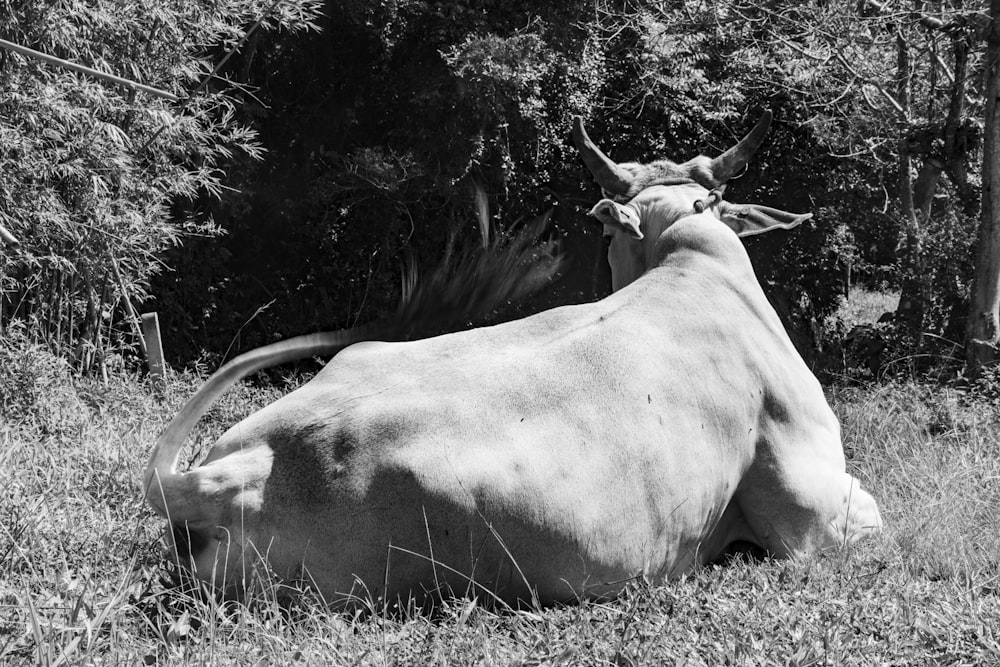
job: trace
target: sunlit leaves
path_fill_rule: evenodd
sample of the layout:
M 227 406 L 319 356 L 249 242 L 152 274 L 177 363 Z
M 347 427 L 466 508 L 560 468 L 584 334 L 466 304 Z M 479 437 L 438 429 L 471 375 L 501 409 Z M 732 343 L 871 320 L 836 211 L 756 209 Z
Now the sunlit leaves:
M 262 156 L 255 133 L 235 117 L 239 99 L 221 71 L 218 78 L 206 79 L 220 56 L 233 49 L 258 22 L 266 28 L 297 30 L 312 28 L 322 4 L 316 0 L 284 1 L 279 8 L 264 0 L 226 0 L 218 2 L 137 3 L 114 0 L 50 3 L 38 0 L 18 3 L 0 2 L 0 35 L 28 47 L 102 71 L 164 89 L 185 99 L 177 104 L 18 55 L 2 54 L 0 69 L 0 220 L 22 241 L 22 251 L 0 255 L 0 327 L 20 319 L 55 351 L 72 356 L 85 370 L 116 346 L 131 346 L 133 329 L 123 309 L 123 300 L 143 301 L 150 277 L 162 268 L 158 256 L 188 233 L 211 233 L 216 229 L 210 217 L 189 206 L 193 213 L 177 215 L 172 206 L 219 194 L 224 187 L 224 165 L 237 154 L 255 158 Z

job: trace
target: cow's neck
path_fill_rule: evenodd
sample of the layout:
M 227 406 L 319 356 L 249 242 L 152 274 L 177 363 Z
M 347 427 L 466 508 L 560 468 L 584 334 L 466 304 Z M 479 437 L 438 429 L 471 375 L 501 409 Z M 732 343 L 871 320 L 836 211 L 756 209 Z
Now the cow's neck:
M 733 231 L 710 212 L 683 216 L 658 235 L 647 251 L 647 267 L 689 264 L 698 264 L 708 260 L 715 260 L 732 269 L 753 272 L 752 266 L 743 244 Z

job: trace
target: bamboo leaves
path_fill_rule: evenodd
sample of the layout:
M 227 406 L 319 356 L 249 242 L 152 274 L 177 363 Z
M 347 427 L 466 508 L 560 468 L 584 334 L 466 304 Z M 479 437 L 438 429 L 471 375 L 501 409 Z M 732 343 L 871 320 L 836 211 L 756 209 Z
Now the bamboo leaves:
M 152 276 L 164 268 L 158 256 L 189 233 L 212 234 L 217 229 L 208 216 L 183 203 L 218 194 L 224 188 L 221 164 L 239 152 L 253 158 L 262 155 L 254 132 L 237 121 L 234 111 L 241 101 L 228 89 L 211 80 L 203 92 L 177 104 L 17 54 L 5 54 L 0 65 L 0 241 L 20 240 L 21 252 L 0 254 L 0 334 L 15 321 L 24 324 L 27 336 L 74 360 L 82 371 L 98 368 L 109 350 L 134 347 L 135 341 L 125 304 L 125 295 L 142 302 Z M 118 0 L 53 3 L 30 0 L 0 10 L 0 37 L 90 68 L 172 90 L 181 97 L 198 86 L 228 45 L 236 44 L 260 18 L 267 27 L 289 30 L 310 29 L 320 6 L 315 0 L 282 0 L 283 9 L 267 14 L 276 5 L 270 0 L 230 0 L 209 4 L 187 0 L 166 5 Z M 178 205 L 196 212 L 177 214 Z

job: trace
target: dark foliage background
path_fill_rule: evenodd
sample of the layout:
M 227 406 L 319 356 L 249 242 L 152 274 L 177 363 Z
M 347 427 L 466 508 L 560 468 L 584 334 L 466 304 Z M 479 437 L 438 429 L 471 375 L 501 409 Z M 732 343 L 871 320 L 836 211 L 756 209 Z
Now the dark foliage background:
M 739 3 L 559 2 L 327 0 L 318 15 L 306 2 L 286 0 L 281 18 L 254 32 L 209 87 L 214 106 L 203 113 L 179 110 L 239 136 L 243 150 L 216 151 L 209 180 L 163 193 L 160 237 L 146 242 L 146 258 L 118 262 L 143 309 L 159 311 L 168 358 L 175 364 L 220 358 L 283 337 L 369 321 L 394 312 L 406 262 L 430 270 L 456 245 L 480 243 L 475 192 L 485 191 L 492 228 L 500 234 L 553 209 L 543 241 L 560 241 L 568 260 L 561 277 L 513 313 L 599 298 L 610 289 L 599 236 L 583 214 L 599 196 L 568 138 L 571 117 L 582 114 L 594 138 L 616 160 L 690 157 L 721 152 L 747 131 L 764 107 L 776 112 L 768 141 L 744 176 L 728 189 L 726 198 L 815 213 L 813 220 L 794 232 L 767 234 L 747 242 L 759 276 L 806 358 L 824 365 L 840 352 L 829 320 L 844 292 L 847 266 L 854 281 L 897 288 L 908 274 L 922 279 L 927 307 L 916 327 L 942 335 L 960 335 L 968 289 L 974 210 L 953 203 L 977 195 L 975 140 L 967 145 L 967 182 L 952 186 L 944 179 L 921 231 L 920 262 L 898 250 L 907 225 L 899 211 L 898 136 L 931 136 L 951 93 L 942 67 L 960 34 L 928 31 L 906 5 L 808 2 L 787 9 Z M 245 1 L 234 21 L 181 45 L 170 57 L 191 69 L 181 80 L 136 65 L 137 52 L 122 53 L 117 69 L 147 81 L 184 81 L 188 90 L 270 7 Z M 46 305 L 52 298 L 28 289 L 27 270 L 8 254 L 0 265 L 5 300 L 0 323 L 31 318 L 24 299 Z M 23 125 L 25 110 L 11 103 L 30 81 L 64 76 L 5 56 L 4 130 Z M 5 214 L 36 258 L 51 253 L 37 220 L 21 216 L 23 184 L 2 173 Z M 878 91 L 894 94 L 897 35 L 905 39 L 915 64 L 908 80 L 913 111 L 902 125 Z M 107 330 L 90 345 L 127 351 L 135 345 L 117 298 L 105 298 Z M 23 12 L 0 26 L 0 35 L 61 50 L 38 35 L 43 17 Z M 979 6 L 923 3 L 937 17 L 974 24 Z M 978 112 L 977 41 L 970 28 L 968 79 L 969 117 Z M 166 164 L 184 164 L 211 149 L 176 139 Z M 62 50 L 87 60 L 80 44 L 112 39 L 110 30 L 93 29 Z M 125 28 L 125 34 L 146 35 L 150 20 L 167 21 L 184 11 L 174 8 Z M 119 290 L 99 259 L 88 284 Z M 66 276 L 90 276 L 71 253 L 61 263 Z M 914 149 L 914 171 L 935 149 L 931 140 L 924 154 Z M 226 136 L 205 135 L 203 145 L 225 145 Z M 76 100 L 81 109 L 103 108 L 100 103 Z M 19 161 L 8 140 L 0 152 Z M 99 88 L 74 76 L 72 85 Z M 85 317 L 87 297 L 74 306 Z M 115 52 L 98 61 L 115 65 Z

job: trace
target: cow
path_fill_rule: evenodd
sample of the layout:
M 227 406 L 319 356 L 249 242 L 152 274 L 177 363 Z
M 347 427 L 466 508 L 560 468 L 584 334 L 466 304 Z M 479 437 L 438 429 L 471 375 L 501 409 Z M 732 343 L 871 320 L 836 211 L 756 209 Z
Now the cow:
M 751 544 L 780 559 L 834 550 L 880 530 L 882 521 L 874 498 L 846 471 L 837 418 L 764 295 L 739 237 L 793 227 L 810 216 L 722 200 L 725 183 L 744 169 L 769 128 L 769 111 L 748 135 L 717 158 L 700 156 L 686 162 L 615 163 L 592 142 L 578 117 L 571 133 L 585 163 L 606 195 L 590 212 L 608 237 L 613 293 L 598 302 L 559 307 L 503 324 L 406 342 L 362 341 L 372 330 L 313 334 L 259 349 L 228 363 L 200 389 L 160 436 L 144 475 L 145 499 L 173 526 L 169 539 L 187 569 L 223 590 L 239 596 L 260 567 L 280 581 L 307 585 L 338 607 L 405 601 L 432 604 L 443 596 L 468 595 L 505 604 L 549 604 L 614 596 L 635 578 L 661 582 L 720 558 L 734 544 Z M 228 429 L 199 466 L 178 471 L 179 451 L 197 420 L 225 388 L 256 368 L 342 349 L 311 381 Z

